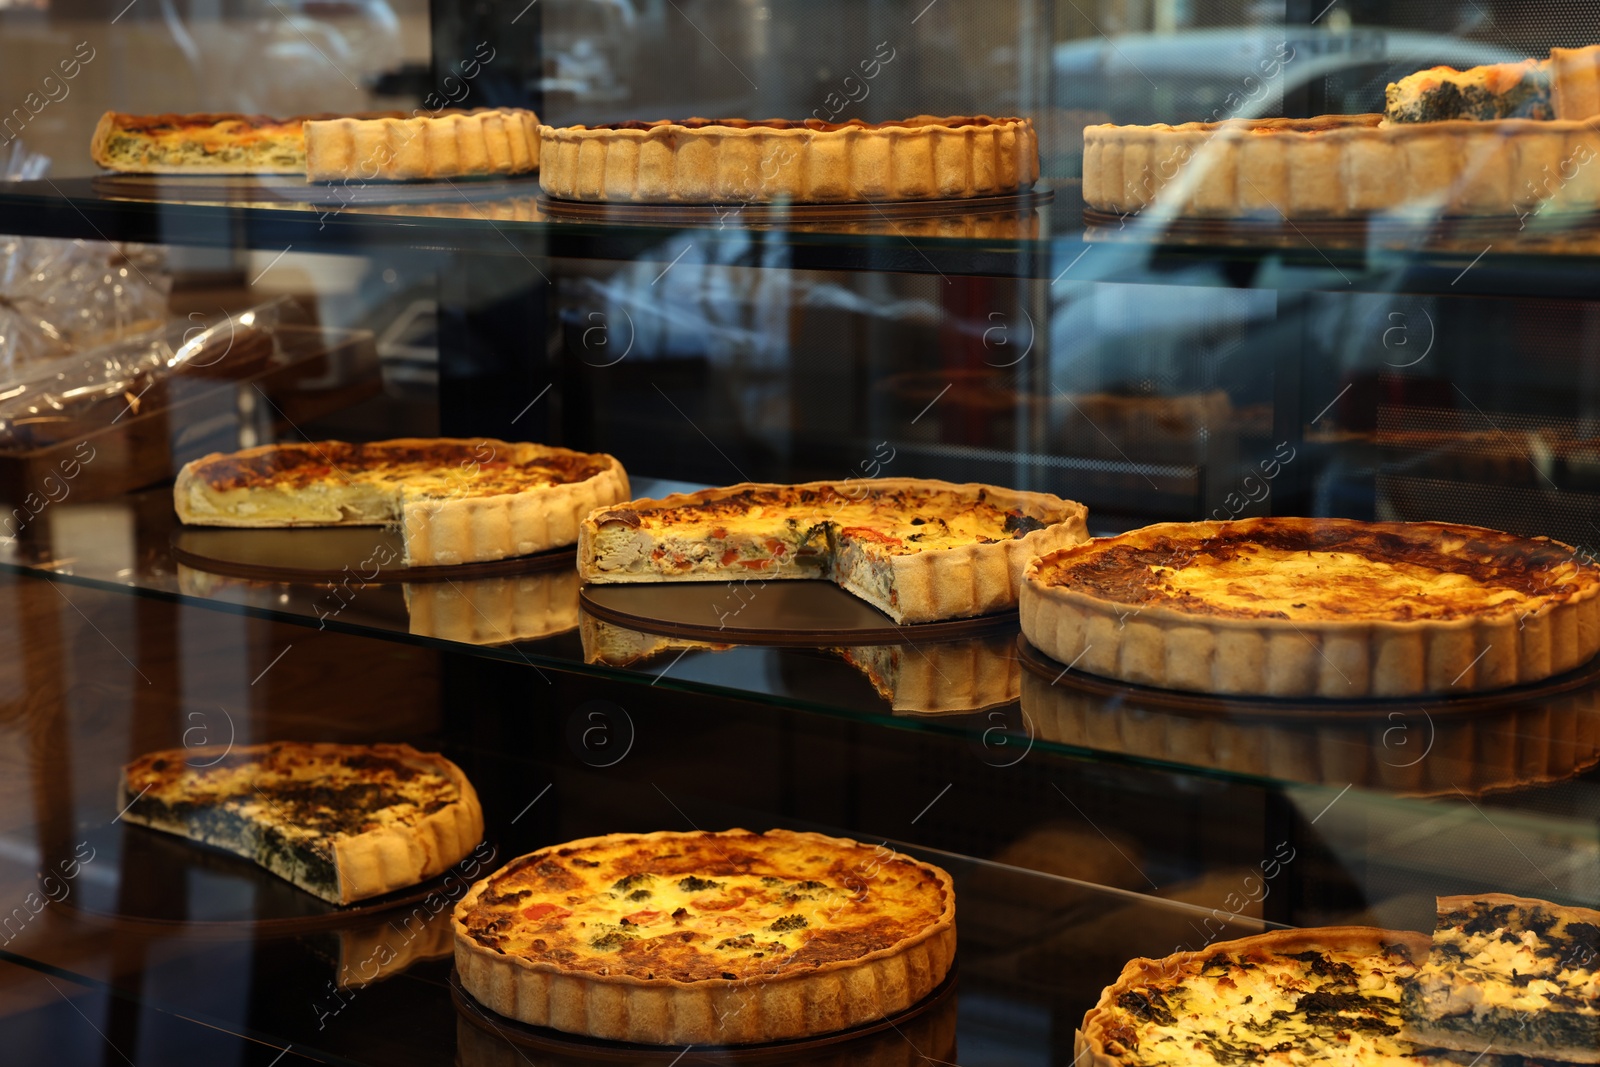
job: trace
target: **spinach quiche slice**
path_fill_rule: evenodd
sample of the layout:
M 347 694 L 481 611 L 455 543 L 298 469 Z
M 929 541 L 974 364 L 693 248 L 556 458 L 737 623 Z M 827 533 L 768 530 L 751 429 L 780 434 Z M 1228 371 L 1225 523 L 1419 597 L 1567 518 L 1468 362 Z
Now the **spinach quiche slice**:
M 580 521 L 590 510 L 628 498 L 628 477 L 615 457 L 538 444 L 487 439 L 405 438 L 359 444 L 336 441 L 278 443 L 231 453 L 213 453 L 183 466 L 174 485 L 175 510 L 183 523 L 214 526 L 275 527 L 399 524 L 404 538 L 406 562 L 412 565 L 452 565 L 516 557 L 575 543 Z M 383 559 L 361 563 L 372 568 L 374 576 Z
M 1032 563 L 1021 594 L 1021 627 L 1034 648 L 1088 673 L 1163 688 L 1238 695 L 1359 699 L 1491 690 L 1533 682 L 1576 668 L 1600 652 L 1600 566 L 1569 545 L 1464 525 L 1276 517 L 1222 522 L 1164 523 L 1057 551 Z
M 330 903 L 347 904 L 398 890 L 440 874 L 468 854 L 482 839 L 483 815 L 477 795 L 463 772 L 448 759 L 401 744 L 352 745 L 325 743 L 279 742 L 234 747 L 219 759 L 184 748 L 147 754 L 124 767 L 118 793 L 123 820 L 199 841 L 242 856 Z
M 1406 1038 L 1402 987 L 1429 953 L 1426 935 L 1359 927 L 1274 931 L 1156 960 L 1134 959 L 1086 1015 L 1076 1038 L 1076 1061 L 1086 1067 L 1231 1067 L 1241 1064 L 1293 1067 L 1318 1064 L 1330 1067 L 1430 1067 L 1450 1063 L 1483 1067 L 1509 1067 L 1519 1061 L 1485 1052 L 1481 1041 L 1473 1055 L 1432 1049 Z
M 1574 1062 L 1600 1063 L 1600 911 L 1556 905 L 1545 901 L 1500 894 L 1439 897 L 1431 955 L 1404 984 L 1407 1031 L 1414 1039 L 1448 1048 L 1477 1051 L 1492 1043 L 1494 1051 Z
M 654 500 L 645 499 L 595 511 L 582 523 L 577 564 L 585 582 L 606 583 L 800 579 L 827 579 L 871 604 L 900 624 L 983 615 L 1015 608 L 1023 568 L 1033 557 L 1086 540 L 1086 507 L 1050 494 L 912 478 L 878 478 L 788 485 L 748 483 Z
M 473 886 L 455 908 L 456 966 L 463 987 L 486 1008 L 522 1022 L 604 1039 L 651 1044 L 740 1045 L 825 1034 L 881 1019 L 916 1004 L 945 980 L 955 953 L 955 896 L 948 873 L 893 850 L 813 833 L 731 830 L 723 832 L 616 834 L 557 845 L 520 857 Z

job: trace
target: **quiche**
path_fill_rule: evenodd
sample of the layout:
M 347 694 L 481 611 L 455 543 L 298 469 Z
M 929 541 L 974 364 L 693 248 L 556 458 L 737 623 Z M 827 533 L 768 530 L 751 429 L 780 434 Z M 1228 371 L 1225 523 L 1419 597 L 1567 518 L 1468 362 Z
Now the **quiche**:
M 325 743 L 279 742 L 232 748 L 221 759 L 190 762 L 191 750 L 177 749 L 149 753 L 122 768 L 118 801 L 123 820 L 199 841 L 245 857 L 324 900 L 340 905 L 385 894 L 440 874 L 467 855 L 482 839 L 484 815 L 473 787 L 461 770 L 442 756 L 420 752 L 405 744 L 350 745 Z
M 1385 117 L 1388 122 L 1424 122 L 1456 119 L 1482 121 L 1510 118 L 1583 120 L 1600 114 L 1600 45 L 1573 49 L 1551 48 L 1549 59 L 1487 65 L 1460 71 L 1443 65 L 1413 74 L 1387 86 Z
M 424 115 L 336 116 L 307 120 L 304 127 L 305 171 L 308 181 L 414 180 L 528 173 L 539 168 L 539 120 L 533 111 L 515 108 L 484 108 L 467 111 L 449 110 Z
M 1429 959 L 1403 983 L 1407 1034 L 1417 1040 L 1448 1048 L 1477 1051 L 1491 1041 L 1495 1051 L 1584 1063 L 1600 1063 L 1600 911 L 1555 905 L 1549 902 L 1500 894 L 1440 897 Z
M 739 1045 L 805 1037 L 847 1029 L 909 1008 L 937 988 L 948 972 L 956 949 L 954 888 L 948 873 L 892 850 L 812 833 L 731 830 L 724 832 L 618 834 L 578 840 L 520 857 L 473 886 L 455 908 L 456 966 L 462 987 L 486 1008 L 522 1022 L 605 1039 L 652 1044 Z
M 1040 175 L 1037 137 L 1030 119 L 924 115 L 882 123 L 697 118 L 541 129 L 541 188 L 550 197 L 582 201 L 706 204 L 799 203 L 845 203 L 958 199 L 1017 193 L 1031 188 Z
M 582 579 L 595 583 L 801 579 L 829 579 L 902 624 L 980 615 L 1014 608 L 1023 568 L 1032 557 L 1085 540 L 1087 510 L 1081 505 L 1049 494 L 912 478 L 881 478 L 850 483 L 816 482 L 788 485 L 748 483 L 657 500 L 645 499 L 594 511 L 582 522 L 577 561 Z
M 1462 71 L 1444 65 L 1418 72 L 1387 85 L 1385 117 L 1389 122 L 1419 122 L 1457 119 L 1488 120 L 1507 118 L 1549 119 L 1555 117 L 1551 96 L 1551 81 L 1548 61 L 1529 60 L 1481 66 Z
M 1047 554 L 1029 566 L 1020 598 L 1022 631 L 1035 649 L 1089 673 L 1140 684 L 1220 694 L 1356 699 L 1489 690 L 1537 681 L 1577 667 L 1600 651 L 1600 566 L 1559 542 L 1446 523 L 1370 523 L 1340 519 L 1262 518 L 1233 521 L 1160 524 Z
M 1310 1063 L 1336 1067 L 1429 1067 L 1449 1063 L 1505 1067 L 1518 1061 L 1486 1053 L 1481 1042 L 1473 1051 L 1483 1059 L 1421 1046 L 1404 1037 L 1405 1013 L 1401 990 L 1429 954 L 1426 935 L 1356 926 L 1279 931 L 1212 945 L 1198 952 L 1181 952 L 1161 960 L 1133 959 L 1085 1017 L 1076 1037 L 1077 1061 L 1088 1067 L 1226 1067 L 1244 1063 L 1301 1067 Z
M 183 466 L 173 489 L 177 514 L 184 523 L 213 526 L 270 527 L 400 524 L 408 565 L 453 565 L 526 555 L 575 543 L 580 519 L 592 509 L 627 499 L 628 478 L 616 458 L 532 443 L 441 438 L 392 440 L 360 444 L 332 441 L 274 444 L 227 454 L 214 453 Z
M 90 154 L 95 163 L 107 169 L 126 173 L 281 174 L 304 174 L 306 163 L 306 149 L 302 128 L 307 119 L 332 119 L 334 115 L 311 115 L 283 118 L 233 113 L 213 113 L 136 115 L 107 111 L 100 119 L 91 137 Z

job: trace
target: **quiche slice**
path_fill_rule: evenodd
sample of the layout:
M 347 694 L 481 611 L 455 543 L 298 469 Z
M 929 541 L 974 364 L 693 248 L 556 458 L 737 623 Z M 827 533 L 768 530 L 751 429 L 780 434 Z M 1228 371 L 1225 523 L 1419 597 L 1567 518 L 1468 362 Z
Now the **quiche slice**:
M 578 539 L 578 523 L 590 510 L 628 498 L 627 475 L 615 457 L 529 443 L 441 438 L 399 439 L 362 444 L 333 441 L 275 444 L 227 454 L 214 453 L 183 466 L 174 485 L 175 508 L 181 521 L 201 526 L 272 527 L 400 524 L 407 562 L 412 565 L 451 565 L 520 556 L 572 544 Z
M 750 483 L 604 508 L 586 517 L 579 537 L 578 566 L 583 580 L 596 583 L 802 579 L 829 579 L 903 624 L 980 615 L 1014 608 L 1023 568 L 1032 557 L 1085 540 L 1087 508 L 1049 494 L 911 478 L 881 478 L 855 483 L 816 482 L 788 485 Z
M 731 830 L 724 832 L 615 834 L 556 845 L 519 858 L 473 886 L 455 908 L 456 964 L 462 987 L 487 1008 L 521 1022 L 604 1039 L 653 1044 L 739 1045 L 818 1035 L 881 1019 L 916 1004 L 945 980 L 955 953 L 955 900 L 951 877 L 941 869 L 878 846 L 806 832 Z
M 1385 523 L 1282 517 L 1219 522 L 1165 523 L 1053 552 L 1030 565 L 1021 594 L 1021 627 L 1029 642 L 1046 655 L 1092 674 L 1151 686 L 1223 694 L 1351 699 L 1458 693 L 1530 683 L 1573 669 L 1600 652 L 1600 567 L 1569 546 L 1543 538 L 1529 539 L 1483 528 L 1441 523 Z
M 1406 1039 L 1402 988 L 1429 953 L 1426 935 L 1359 927 L 1282 930 L 1213 945 L 1197 952 L 1182 952 L 1161 960 L 1134 959 L 1085 1016 L 1076 1038 L 1077 1062 L 1086 1067 L 1234 1067 L 1244 1063 L 1281 1067 L 1431 1067 L 1451 1063 L 1481 1067 L 1511 1067 L 1520 1061 L 1485 1051 L 1482 1042 L 1469 1054 L 1432 1049 Z
M 303 126 L 308 119 L 335 119 L 333 114 L 306 115 L 282 118 L 234 113 L 211 113 L 136 115 L 107 111 L 100 119 L 91 137 L 90 156 L 98 166 L 124 173 L 215 174 L 305 174 L 306 154 Z
M 206 843 L 242 856 L 324 900 L 340 905 L 385 894 L 440 874 L 468 854 L 483 837 L 483 815 L 476 793 L 463 772 L 448 759 L 401 744 L 350 745 L 325 743 L 277 742 L 234 747 L 221 758 L 192 762 L 193 751 L 179 748 L 148 754 L 123 767 L 118 800 L 123 820 Z
M 1476 1052 L 1491 1044 L 1495 1051 L 1574 1062 L 1600 1063 L 1600 911 L 1555 905 L 1545 901 L 1500 894 L 1439 897 L 1431 955 L 1405 983 L 1406 1032 L 1416 1040 L 1444 1047 Z

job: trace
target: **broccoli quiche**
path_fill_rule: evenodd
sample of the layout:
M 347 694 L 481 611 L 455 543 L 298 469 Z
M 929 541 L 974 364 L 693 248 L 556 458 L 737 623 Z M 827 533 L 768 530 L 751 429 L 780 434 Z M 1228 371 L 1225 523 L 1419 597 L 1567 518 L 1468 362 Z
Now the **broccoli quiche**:
M 441 756 L 420 752 L 404 744 L 349 745 L 325 743 L 278 742 L 232 748 L 224 756 L 195 761 L 193 751 L 180 749 L 150 753 L 124 767 L 118 791 L 123 820 L 210 844 L 251 860 L 320 898 L 341 905 L 384 894 L 438 875 L 469 853 L 482 839 L 483 815 L 476 793 L 461 769 Z
M 1233 521 L 1159 524 L 1051 553 L 1030 565 L 1021 595 L 1021 629 L 1037 650 L 1087 672 L 1145 685 L 1223 694 L 1350 699 L 1488 690 L 1537 681 L 1579 666 L 1600 652 L 1600 567 L 1561 542 L 1445 523 L 1384 523 L 1283 517 Z
M 1407 1034 L 1418 1041 L 1475 1053 L 1491 1043 L 1496 1051 L 1573 1062 L 1600 1063 L 1600 912 L 1501 894 L 1439 898 L 1437 923 L 1428 961 L 1403 982 Z
M 901 623 L 975 616 L 1014 608 L 1023 568 L 1031 558 L 1086 539 L 1086 507 L 1049 494 L 909 478 L 881 478 L 850 483 L 817 482 L 789 485 L 748 483 L 657 500 L 641 500 L 593 512 L 582 524 L 577 562 L 584 581 L 599 583 L 797 579 L 830 579 Z
M 1429 939 L 1423 934 L 1358 927 L 1274 931 L 1156 960 L 1133 959 L 1087 1014 L 1077 1035 L 1077 1058 L 1086 1067 L 1233 1067 L 1243 1063 L 1283 1067 L 1434 1067 L 1450 1063 L 1480 1067 L 1506 1067 L 1519 1061 L 1490 1053 L 1481 1041 L 1471 1054 L 1432 1049 L 1406 1038 L 1403 987 L 1429 954 Z
M 174 483 L 174 502 L 179 519 L 192 525 L 270 527 L 400 524 L 405 544 L 406 562 L 412 565 L 451 565 L 526 555 L 575 543 L 581 518 L 591 510 L 627 498 L 628 478 L 616 458 L 536 444 L 485 439 L 399 439 L 361 444 L 332 441 L 275 444 L 227 454 L 215 453 L 185 465 Z
M 455 908 L 456 964 L 462 985 L 474 998 L 499 1014 L 531 1024 L 607 1039 L 653 1044 L 739 1045 L 825 1034 L 881 1019 L 916 1004 L 944 981 L 955 952 L 955 900 L 949 874 L 890 849 L 811 833 L 732 830 L 724 832 L 616 834 L 553 846 L 519 858 L 473 886 Z

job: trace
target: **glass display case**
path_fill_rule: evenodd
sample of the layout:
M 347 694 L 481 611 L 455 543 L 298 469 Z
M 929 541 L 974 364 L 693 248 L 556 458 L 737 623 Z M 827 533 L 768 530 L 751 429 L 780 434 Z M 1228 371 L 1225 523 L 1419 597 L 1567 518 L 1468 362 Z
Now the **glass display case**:
M 99 407 L 45 424 L 0 414 L 1 627 L 0 1028 L 8 1062 L 440 1064 L 777 1062 L 1021 1064 L 1074 1063 L 1074 1031 L 1124 965 L 1288 926 L 1361 925 L 1429 932 L 1437 895 L 1495 892 L 1600 907 L 1600 661 L 1512 689 L 1352 701 L 1234 697 L 1122 683 L 1053 661 L 1022 640 L 1015 611 L 934 633 L 884 622 L 864 638 L 796 639 L 782 625 L 804 609 L 781 582 L 700 585 L 677 625 L 649 627 L 582 585 L 569 555 L 426 573 L 371 562 L 394 532 L 361 526 L 251 542 L 177 521 L 171 478 L 198 456 L 277 442 L 432 437 L 535 441 L 616 455 L 639 498 L 741 483 L 922 477 L 1051 493 L 1085 504 L 1096 537 L 1163 523 L 1279 516 L 1459 523 L 1559 541 L 1592 568 L 1600 531 L 1600 235 L 1588 214 L 1521 200 L 1494 214 L 1392 212 L 1317 219 L 1101 209 L 1086 198 L 1086 127 L 1382 112 L 1387 84 L 1429 66 L 1511 62 L 1600 41 L 1600 23 L 1584 4 L 1185 1 L 544 0 L 533 4 L 129 5 L 0 6 L 0 34 L 29 44 L 41 77 L 87 39 L 68 137 L 27 103 L 1 136 L 52 147 L 49 176 L 0 183 L 0 330 L 19 336 L 61 296 L 51 258 L 69 241 L 115 293 L 149 287 L 172 345 L 218 344 L 217 373 L 102 390 Z M 155 749 L 188 749 L 194 767 L 270 740 L 408 743 L 462 767 L 482 798 L 491 866 L 566 840 L 623 832 L 792 828 L 878 844 L 948 870 L 959 902 L 954 974 L 911 1013 L 793 1048 L 621 1047 L 510 1024 L 479 1005 L 454 977 L 451 911 L 472 879 L 456 877 L 347 909 L 324 904 L 246 862 L 126 823 L 118 786 L 124 764 Z M 530 106 L 552 127 L 709 115 L 882 121 L 932 114 L 1027 116 L 1038 132 L 1040 181 L 1018 195 L 955 203 L 637 205 L 554 202 L 532 177 L 404 185 L 118 175 L 96 172 L 83 148 L 101 109 L 171 110 L 292 108 L 299 71 L 336 87 L 338 109 Z M 159 48 L 191 55 L 193 100 L 151 90 L 129 72 Z M 233 97 L 215 66 L 229 25 L 264 37 Z

